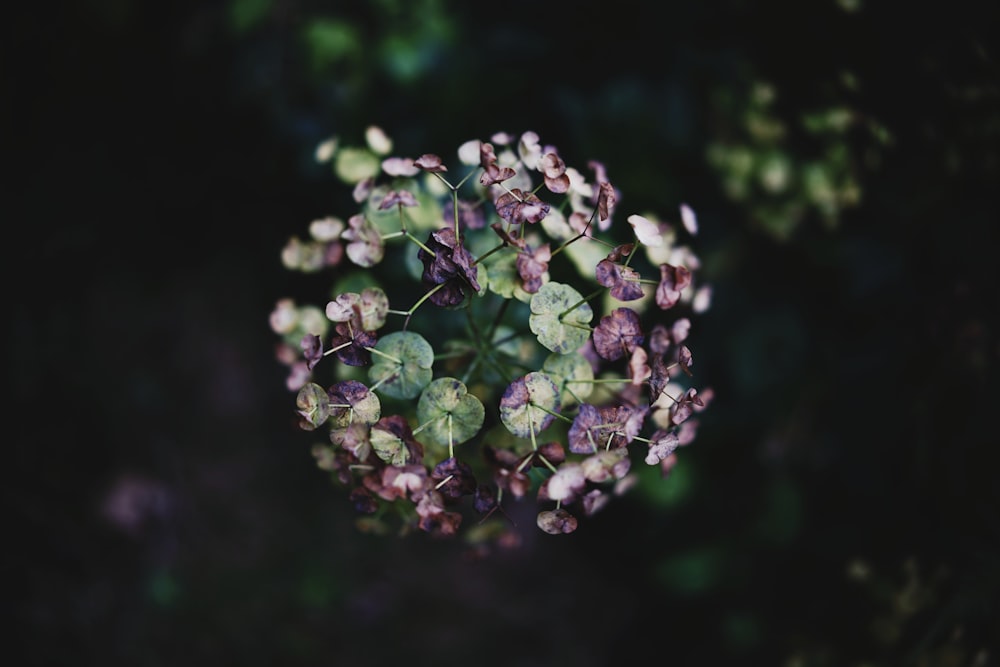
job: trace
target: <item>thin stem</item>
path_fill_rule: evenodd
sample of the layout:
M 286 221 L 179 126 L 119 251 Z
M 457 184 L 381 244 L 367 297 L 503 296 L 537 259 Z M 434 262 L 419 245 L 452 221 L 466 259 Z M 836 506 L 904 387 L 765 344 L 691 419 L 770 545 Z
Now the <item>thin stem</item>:
M 577 401 L 577 403 L 582 405 L 584 402 L 582 398 L 576 394 L 573 390 L 568 387 L 563 388 Z
M 675 397 L 668 393 L 667 393 L 665 389 L 659 393 L 654 401 L 659 399 L 660 396 L 666 396 L 675 404 L 679 403 L 680 399 Z
M 481 362 L 482 357 L 479 355 L 477 355 L 467 369 L 461 380 L 463 384 L 467 384 L 472 375 L 478 368 Z
M 501 304 L 494 319 L 489 328 L 486 338 L 487 343 L 497 348 L 501 343 L 507 341 L 494 342 L 493 337 L 505 313 L 510 302 L 508 299 L 504 299 Z
M 430 425 L 438 421 L 446 416 L 451 416 L 450 415 L 441 415 L 419 425 L 414 429 L 410 432 L 415 436 L 425 428 Z
M 583 230 L 576 236 L 568 240 L 556 249 L 552 251 L 550 259 L 558 254 L 571 244 L 585 237 L 593 239 L 593 237 L 588 236 L 587 233 L 593 223 L 594 217 L 598 211 L 595 209 L 588 220 Z
M 503 182 L 500 182 L 495 184 L 498 185 L 509 194 L 517 201 L 521 204 L 525 201 L 512 192 Z
M 584 237 L 584 234 L 580 234 L 568 240 L 558 247 L 552 251 L 550 255 L 550 259 L 556 256 L 564 250 L 571 244 L 580 239 Z
M 588 295 L 567 309 L 560 313 L 558 317 L 562 322 L 562 318 L 569 313 L 588 302 L 599 295 L 607 288 L 601 287 Z
M 407 234 L 406 225 L 406 218 L 404 214 L 404 208 L 402 203 L 398 203 L 397 208 L 399 213 L 401 230 L 403 234 Z
M 484 359 L 486 363 L 490 365 L 503 379 L 506 384 L 511 384 L 512 379 L 505 368 L 503 368 L 499 362 L 495 360 L 491 354 L 483 353 L 480 358 Z
M 502 242 L 497 246 L 491 249 L 472 262 L 472 266 L 477 265 L 491 255 L 500 250 L 501 250 L 509 245 L 505 242 Z
M 596 242 L 609 248 L 616 248 L 615 244 L 593 236 L 588 236 L 589 239 Z
M 400 359 L 394 356 L 381 351 L 374 347 L 366 346 L 363 348 L 372 353 L 394 362 L 398 365 L 402 366 L 404 362 Z
M 413 314 L 419 307 L 421 305 L 435 293 L 444 287 L 446 283 L 440 283 L 426 293 L 411 307 L 407 313 L 407 317 L 404 323 L 403 330 L 405 331 Z
M 374 392 L 376 390 L 385 383 L 391 381 L 399 376 L 399 371 L 388 374 L 373 384 L 369 389 L 370 392 Z
M 630 263 L 632 259 L 635 255 L 637 250 L 638 250 L 639 244 L 637 243 L 633 245 L 632 249 L 622 264 L 627 267 Z
M 436 257 L 436 253 L 409 232 L 403 229 L 407 238 L 414 243 L 423 250 L 431 255 Z
M 482 336 L 478 326 L 471 312 L 473 300 L 469 299 L 465 308 L 466 317 L 471 331 L 472 331 L 473 337 L 478 348 L 482 349 L 486 344 L 486 343 Z
M 436 361 L 441 360 L 445 360 L 462 357 L 467 355 L 471 352 L 475 352 L 475 348 L 471 347 L 453 351 L 437 354 L 432 358 Z
M 474 175 L 477 171 L 476 169 L 472 169 L 453 187 L 456 191 L 462 187 L 466 183 L 470 177 Z
M 448 435 L 449 457 L 454 459 L 454 451 L 453 428 L 453 418 L 450 412 L 447 414 L 448 420 Z
M 530 407 L 526 412 L 529 421 L 530 437 L 531 442 L 533 450 L 537 451 L 538 449 L 532 414 Z
M 443 183 L 450 189 L 454 191 L 458 190 L 458 186 L 454 186 L 438 172 L 431 172 L 433 176 L 439 179 Z
M 538 458 L 542 461 L 544 465 L 548 468 L 554 473 L 558 472 L 555 466 L 542 455 L 541 453 L 537 454 Z
M 328 356 L 326 355 L 332 354 L 353 344 L 354 343 L 353 339 L 348 341 L 328 350 L 323 353 L 323 356 Z
M 561 414 L 546 408 L 546 407 L 533 403 L 529 406 L 534 407 L 567 423 L 573 424 L 573 420 Z

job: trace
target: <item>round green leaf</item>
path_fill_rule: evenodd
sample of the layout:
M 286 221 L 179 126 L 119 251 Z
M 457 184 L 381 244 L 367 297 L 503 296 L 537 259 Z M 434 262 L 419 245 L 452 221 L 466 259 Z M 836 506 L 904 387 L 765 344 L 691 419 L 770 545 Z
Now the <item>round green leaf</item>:
M 594 375 L 590 362 L 581 355 L 566 355 L 554 353 L 547 357 L 541 369 L 550 375 L 562 391 L 561 398 L 563 404 L 567 405 L 578 399 L 583 400 L 589 397 L 592 392 Z
M 476 282 L 481 286 L 477 294 L 481 297 L 486 294 L 489 280 L 488 272 L 486 267 L 483 263 L 479 263 L 476 265 L 477 271 L 477 275 Z
M 564 283 L 550 282 L 543 285 L 531 298 L 530 305 L 529 327 L 542 345 L 551 351 L 561 354 L 568 354 L 576 351 L 586 342 L 591 333 L 588 324 L 592 320 L 593 311 L 576 290 Z
M 455 378 L 445 377 L 432 381 L 421 394 L 417 407 L 417 415 L 421 424 L 427 424 L 420 433 L 427 442 L 440 445 L 458 444 L 473 438 L 483 425 L 485 414 L 484 406 L 476 396 L 468 393 L 466 385 Z
M 313 430 L 325 422 L 331 414 L 330 401 L 326 390 L 318 384 L 310 382 L 302 386 L 298 392 L 296 399 L 297 413 L 304 419 L 299 423 L 304 430 Z
M 367 149 L 351 147 L 344 147 L 337 154 L 334 160 L 334 172 L 344 183 L 355 184 L 369 177 L 377 176 L 381 169 L 381 162 L 377 156 Z
M 369 370 L 369 378 L 373 384 L 379 383 L 378 390 L 390 397 L 402 399 L 416 398 L 432 379 L 433 347 L 418 333 L 401 331 L 388 334 L 377 342 L 375 349 L 384 354 L 372 353 L 373 364 Z
M 410 231 L 425 232 L 439 229 L 443 216 L 443 211 L 438 198 L 422 190 L 419 184 L 415 183 L 411 190 L 418 202 L 418 206 L 406 208 L 405 212 L 411 223 L 407 225 Z
M 599 262 L 607 256 L 607 248 L 600 244 L 596 243 L 573 243 L 566 247 L 566 253 L 569 258 L 577 269 L 581 276 L 593 280 L 594 278 L 594 269 Z
M 369 287 L 362 290 L 360 297 L 362 328 L 366 331 L 374 331 L 380 328 L 384 325 L 389 307 L 388 297 L 380 287 Z
M 404 441 L 390 430 L 376 427 L 371 430 L 369 436 L 370 444 L 376 455 L 387 464 L 395 466 L 403 466 L 409 461 L 409 452 Z
M 500 404 L 500 416 L 503 423 L 513 435 L 523 438 L 530 438 L 532 434 L 537 435 L 551 424 L 555 417 L 549 412 L 558 412 L 561 406 L 559 387 L 550 375 L 542 372 L 531 372 L 511 383 L 503 394 Z
M 515 298 L 523 302 L 528 302 L 532 295 L 524 290 L 516 266 L 517 253 L 511 252 L 498 252 L 488 258 L 478 266 L 486 265 L 489 280 L 488 285 L 488 290 L 507 299 Z

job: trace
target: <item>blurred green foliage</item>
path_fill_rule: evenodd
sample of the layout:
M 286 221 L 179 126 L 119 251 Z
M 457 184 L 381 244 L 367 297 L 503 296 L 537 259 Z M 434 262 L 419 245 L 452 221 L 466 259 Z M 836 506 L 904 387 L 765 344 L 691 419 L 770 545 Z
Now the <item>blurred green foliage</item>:
M 882 154 L 891 144 L 891 132 L 862 109 L 855 109 L 837 102 L 817 110 L 793 109 L 783 112 L 776 102 L 780 92 L 772 84 L 752 79 L 748 90 L 721 87 L 715 95 L 714 108 L 717 119 L 717 136 L 706 146 L 707 161 L 719 175 L 723 192 L 746 212 L 749 223 L 778 240 L 788 240 L 803 221 L 812 217 L 830 229 L 836 227 L 844 210 L 858 206 L 861 202 L 866 174 L 882 162 Z M 840 84 L 849 89 L 857 86 L 854 74 L 843 72 Z

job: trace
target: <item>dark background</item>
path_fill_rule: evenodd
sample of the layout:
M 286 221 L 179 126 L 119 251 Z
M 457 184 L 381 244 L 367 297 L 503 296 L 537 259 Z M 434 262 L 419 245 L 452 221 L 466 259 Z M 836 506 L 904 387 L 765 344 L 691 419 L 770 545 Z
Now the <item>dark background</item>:
M 676 665 L 997 665 L 1000 568 L 995 420 L 1000 353 L 996 227 L 1000 160 L 1000 76 L 996 3 L 953 2 L 922 12 L 909 3 L 864 3 L 851 12 L 833 2 L 509 2 L 502 5 L 440 1 L 331 3 L 300 1 L 139 3 L 128 0 L 92 1 L 6 9 L 3 92 L 8 405 L 4 497 L 8 518 L 7 653 L 16 665 L 390 664 L 600 665 L 650 659 Z M 316 143 L 333 133 L 356 145 L 369 123 L 385 128 L 402 154 L 444 153 L 468 139 L 533 129 L 575 163 L 601 159 L 625 195 L 621 208 L 670 212 L 681 199 L 697 208 L 702 230 L 695 244 L 716 298 L 691 335 L 699 379 L 717 391 L 698 438 L 668 481 L 612 505 L 569 536 L 552 538 L 526 524 L 524 548 L 474 561 L 460 545 L 416 536 L 396 541 L 357 533 L 346 498 L 313 466 L 308 437 L 295 429 L 267 315 L 279 297 L 315 298 L 327 284 L 282 269 L 279 249 L 342 196 L 329 171 L 311 159 Z M 843 102 L 880 121 L 894 136 L 874 168 L 859 173 L 864 198 L 831 228 L 806 214 L 782 240 L 766 232 L 748 206 L 727 198 L 704 148 L 735 125 L 718 92 L 742 93 L 754 76 L 768 79 L 779 93 L 775 114 L 792 122 L 802 110 Z M 848 93 L 833 84 L 848 69 L 862 84 Z M 863 155 L 871 140 L 851 135 L 849 148 Z

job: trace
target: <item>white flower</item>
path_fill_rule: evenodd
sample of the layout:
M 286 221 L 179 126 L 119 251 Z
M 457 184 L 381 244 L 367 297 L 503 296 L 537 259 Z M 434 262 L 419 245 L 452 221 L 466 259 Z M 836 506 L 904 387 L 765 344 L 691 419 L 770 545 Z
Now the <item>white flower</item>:
M 319 163 L 324 163 L 330 161 L 336 151 L 337 145 L 337 141 L 336 137 L 332 137 L 318 144 L 315 150 L 315 160 Z
M 693 210 L 686 204 L 682 203 L 680 206 L 680 210 L 682 222 L 686 230 L 692 235 L 696 235 L 698 231 L 697 217 Z
M 415 166 L 412 158 L 398 157 L 392 157 L 382 160 L 382 170 L 387 174 L 391 176 L 403 176 L 407 177 L 414 176 L 420 172 L 419 168 Z
M 649 246 L 660 246 L 664 242 L 657 225 L 646 218 L 642 216 L 633 214 L 628 217 L 627 221 L 632 227 L 636 236 L 640 243 Z
M 458 156 L 462 164 L 469 166 L 478 166 L 480 163 L 480 149 L 481 141 L 477 139 L 473 139 L 466 142 L 461 145 L 458 150 Z
M 309 232 L 313 239 L 319 242 L 327 242 L 337 240 L 344 228 L 343 221 L 335 217 L 331 216 L 325 218 L 313 220 L 309 226 Z
M 392 150 L 393 145 L 391 140 L 380 127 L 372 125 L 366 129 L 365 135 L 368 146 L 373 152 L 379 155 L 388 155 Z

